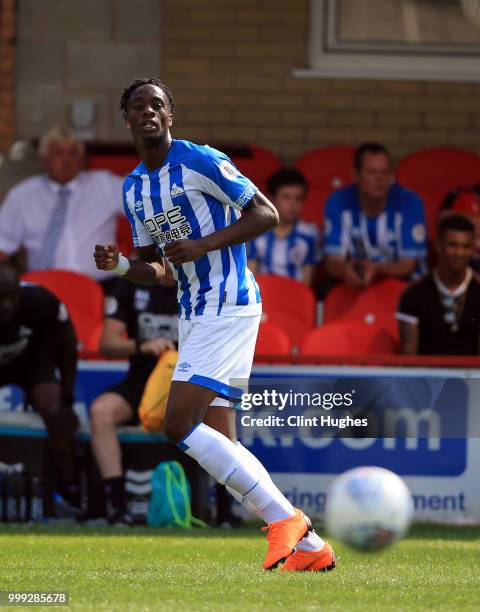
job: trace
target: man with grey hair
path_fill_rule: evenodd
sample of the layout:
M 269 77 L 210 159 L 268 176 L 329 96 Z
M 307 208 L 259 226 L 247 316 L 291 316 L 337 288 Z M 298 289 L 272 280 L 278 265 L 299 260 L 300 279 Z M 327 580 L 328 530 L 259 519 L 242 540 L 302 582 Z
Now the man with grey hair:
M 26 271 L 57 268 L 66 269 L 82 273 L 100 282 L 108 294 L 115 280 L 112 274 L 106 280 L 92 261 L 91 254 L 95 243 L 112 244 L 116 242 L 115 238 L 118 216 L 122 213 L 122 179 L 107 171 L 84 171 L 85 152 L 83 144 L 72 129 L 56 125 L 41 138 L 39 151 L 46 173 L 31 177 L 21 182 L 9 191 L 0 209 L 0 256 L 7 259 L 23 246 L 26 251 Z

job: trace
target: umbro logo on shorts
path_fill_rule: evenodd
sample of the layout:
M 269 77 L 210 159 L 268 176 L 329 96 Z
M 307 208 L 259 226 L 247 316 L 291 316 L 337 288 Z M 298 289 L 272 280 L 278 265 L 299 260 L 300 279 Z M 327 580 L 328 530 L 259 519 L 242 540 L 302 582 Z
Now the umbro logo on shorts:
M 186 362 L 183 362 L 178 365 L 179 372 L 187 372 L 190 367 L 191 369 L 191 365 L 190 364 Z
M 139 200 L 135 202 L 134 206 L 134 210 L 138 212 L 138 211 L 142 210 L 143 206 L 143 202 Z

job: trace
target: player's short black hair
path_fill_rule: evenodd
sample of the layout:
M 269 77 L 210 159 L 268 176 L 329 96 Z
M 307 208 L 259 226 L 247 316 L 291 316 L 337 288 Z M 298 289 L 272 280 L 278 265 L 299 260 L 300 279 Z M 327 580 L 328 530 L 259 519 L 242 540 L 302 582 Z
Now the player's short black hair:
M 358 146 L 354 154 L 354 158 L 353 162 L 354 168 L 357 172 L 361 169 L 363 162 L 364 157 L 367 153 L 376 154 L 380 153 L 386 155 L 389 160 L 391 165 L 393 165 L 393 160 L 391 155 L 388 149 L 383 145 L 379 143 L 375 142 L 365 142 Z
M 139 87 L 150 84 L 160 88 L 166 96 L 171 114 L 173 115 L 175 109 L 175 105 L 172 92 L 169 88 L 158 79 L 154 78 L 148 79 L 136 79 L 124 90 L 121 96 L 119 105 L 124 118 L 127 118 L 129 100 L 133 92 Z
M 269 194 L 275 196 L 279 189 L 284 186 L 301 185 L 307 192 L 308 188 L 308 183 L 304 175 L 298 170 L 294 168 L 281 168 L 269 177 L 267 184 L 267 190 Z
M 461 214 L 449 214 L 439 221 L 437 228 L 437 235 L 440 237 L 444 235 L 447 231 L 455 231 L 471 233 L 472 235 L 476 232 L 474 226 L 470 220 L 465 216 Z

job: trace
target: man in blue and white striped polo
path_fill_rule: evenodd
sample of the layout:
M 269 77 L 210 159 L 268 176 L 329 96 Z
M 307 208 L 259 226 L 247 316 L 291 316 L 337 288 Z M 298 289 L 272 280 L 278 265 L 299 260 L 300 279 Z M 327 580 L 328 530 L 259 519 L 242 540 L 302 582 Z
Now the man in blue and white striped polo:
M 365 288 L 375 280 L 383 277 L 414 278 L 425 274 L 427 253 L 425 215 L 422 201 L 417 194 L 393 182 L 393 158 L 383 145 L 376 143 L 364 143 L 357 148 L 354 157 L 354 183 L 331 194 L 325 204 L 325 266 L 327 274 L 356 288 Z
M 225 485 L 240 502 L 267 522 L 269 549 L 262 568 L 270 570 L 286 560 L 284 568 L 294 570 L 334 568 L 335 560 L 331 547 L 312 531 L 309 519 L 283 496 L 259 461 L 236 440 L 234 403 L 240 399 L 242 390 L 232 385 L 232 379 L 249 379 L 261 311 L 261 300 L 253 274 L 246 267 L 245 243 L 276 225 L 279 219 L 275 208 L 246 177 L 242 176 L 224 154 L 211 148 L 172 138 L 170 132 L 173 121 L 174 103 L 170 90 L 156 79 L 136 80 L 123 92 L 120 105 L 142 162 L 127 178 L 124 185 L 125 206 L 140 259 L 130 261 L 119 254 L 115 246 L 95 245 L 95 259 L 98 268 L 116 272 L 135 282 L 154 284 L 164 275 L 166 264 L 171 267 L 177 282 L 180 307 L 179 334 L 179 359 L 173 376 L 165 423 L 165 434 L 220 483 Z

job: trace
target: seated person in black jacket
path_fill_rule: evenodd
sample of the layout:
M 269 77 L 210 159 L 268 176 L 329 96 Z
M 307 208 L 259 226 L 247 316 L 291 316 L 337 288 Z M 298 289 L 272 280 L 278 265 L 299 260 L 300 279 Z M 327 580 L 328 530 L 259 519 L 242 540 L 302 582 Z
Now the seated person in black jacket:
M 26 392 L 27 400 L 42 418 L 48 431 L 54 463 L 57 473 L 61 503 L 66 503 L 75 513 L 79 504 L 79 492 L 73 433 L 79 424 L 72 409 L 77 359 L 77 339 L 66 308 L 52 293 L 37 285 L 19 282 L 16 272 L 7 263 L 0 263 L 0 387 L 14 383 Z
M 126 511 L 120 446 L 116 432 L 117 424 L 138 423 L 137 411 L 148 379 L 155 366 L 160 355 L 167 349 L 174 349 L 178 338 L 178 305 L 175 285 L 173 278 L 156 285 L 137 285 L 121 278 L 112 295 L 106 302 L 106 316 L 100 346 L 101 352 L 110 357 L 129 358 L 129 369 L 126 377 L 120 382 L 105 390 L 91 405 L 92 447 L 104 484 L 107 506 L 106 511 L 108 520 L 113 524 L 131 524 L 132 520 Z

